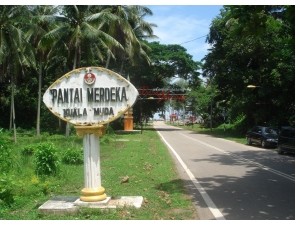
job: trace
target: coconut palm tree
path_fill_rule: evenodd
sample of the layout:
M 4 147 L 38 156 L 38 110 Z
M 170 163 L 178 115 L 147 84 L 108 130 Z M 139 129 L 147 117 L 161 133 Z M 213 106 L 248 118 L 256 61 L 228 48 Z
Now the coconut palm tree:
M 37 114 L 36 133 L 38 137 L 40 134 L 40 120 L 41 98 L 41 91 L 43 74 L 45 74 L 45 72 L 49 58 L 52 48 L 52 46 L 42 41 L 43 36 L 45 35 L 54 27 L 57 20 L 58 7 L 50 6 L 33 6 L 31 9 L 32 15 L 29 28 L 26 34 L 30 42 L 33 46 L 35 50 L 35 54 L 37 63 L 38 83 L 38 99 Z
M 133 49 L 138 51 L 133 51 L 133 55 L 132 53 L 130 59 L 133 65 L 134 64 L 139 60 L 137 59 L 141 58 L 141 57 L 145 59 L 147 63 L 150 63 L 150 59 L 147 54 L 145 50 L 150 50 L 149 46 L 148 46 L 141 40 L 148 40 L 157 38 L 153 31 L 153 27 L 157 27 L 157 25 L 152 23 L 147 22 L 145 19 L 146 16 L 150 16 L 154 14 L 152 12 L 148 7 L 136 5 L 132 5 L 134 6 L 129 6 L 130 10 L 129 11 L 129 19 L 128 19 L 131 26 L 135 35 L 139 41 L 140 43 L 140 47 L 139 49 Z
M 112 51 L 108 53 L 106 67 L 109 65 L 112 53 L 117 56 L 121 59 L 120 73 L 122 74 L 124 62 L 128 60 L 133 64 L 135 63 L 137 58 L 144 58 L 147 62 L 151 62 L 149 58 L 144 50 L 147 46 L 142 43 L 141 40 L 147 37 L 154 37 L 152 28 L 156 25 L 147 22 L 143 19 L 147 15 L 153 15 L 150 9 L 146 7 L 142 6 L 125 6 L 117 5 L 115 6 L 107 6 L 110 12 L 118 16 L 118 21 L 104 28 L 108 34 L 112 36 L 121 43 L 124 49 L 112 49 Z
M 89 63 L 92 58 L 98 57 L 101 61 L 103 49 L 109 50 L 113 46 L 116 48 L 123 48 L 121 44 L 101 29 L 104 24 L 110 24 L 116 21 L 117 17 L 109 12 L 109 11 L 99 6 L 86 6 L 82 5 L 78 6 L 74 5 L 69 5 L 61 7 L 61 13 L 60 22 L 57 27 L 56 27 L 45 35 L 44 34 L 43 42 L 52 42 L 54 46 L 60 46 L 60 51 L 65 50 L 69 56 L 68 59 L 73 59 L 67 62 L 67 65 L 72 65 L 72 70 L 80 66 L 81 66 L 81 58 L 84 53 L 86 57 L 85 62 Z M 69 125 L 67 122 L 66 132 L 66 136 L 69 136 Z
M 25 6 L 11 6 L 8 5 L 4 6 L 0 6 L 0 64 L 2 67 L 4 72 L 2 76 L 9 77 L 11 86 L 11 119 L 13 127 L 14 133 L 14 140 L 16 143 L 16 139 L 15 106 L 14 96 L 15 90 L 15 85 L 19 75 L 25 75 L 23 68 L 23 66 L 31 67 L 29 66 L 35 67 L 35 59 L 34 54 L 30 45 L 27 41 L 25 37 L 24 29 L 28 20 L 30 14 L 28 8 Z

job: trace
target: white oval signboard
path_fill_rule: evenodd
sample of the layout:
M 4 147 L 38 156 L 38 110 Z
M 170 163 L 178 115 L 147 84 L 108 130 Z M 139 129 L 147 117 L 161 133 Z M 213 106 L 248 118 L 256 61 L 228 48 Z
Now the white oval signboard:
M 118 74 L 105 68 L 97 67 L 87 67 L 76 69 L 66 74 L 54 82 L 46 91 L 43 96 L 43 101 L 48 108 L 53 114 L 66 121 L 75 125 L 99 125 L 111 122 L 119 117 L 127 111 L 136 101 L 138 94 L 137 89 L 127 80 Z

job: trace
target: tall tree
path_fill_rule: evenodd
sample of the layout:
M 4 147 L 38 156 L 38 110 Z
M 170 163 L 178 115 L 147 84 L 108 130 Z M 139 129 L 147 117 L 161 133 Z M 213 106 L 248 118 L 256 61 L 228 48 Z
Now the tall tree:
M 24 31 L 22 28 L 26 27 L 26 23 L 28 20 L 30 14 L 28 8 L 25 6 L 0 6 L 0 63 L 3 68 L 3 76 L 9 77 L 11 85 L 11 105 L 12 119 L 14 134 L 14 140 L 16 143 L 16 130 L 15 107 L 14 95 L 15 91 L 15 85 L 19 74 L 25 76 L 23 66 L 31 66 L 35 67 L 35 58 L 31 47 L 29 43 L 27 42 Z
M 73 5 L 75 6 L 62 6 L 62 12 L 61 23 L 56 28 L 52 30 L 44 36 L 44 41 L 51 40 L 57 45 L 65 49 L 72 60 L 67 62 L 68 66 L 72 64 L 72 70 L 82 65 L 81 62 L 82 53 L 85 52 L 86 60 L 85 58 L 85 63 L 89 63 L 93 56 L 97 56 L 101 58 L 102 49 L 108 49 L 112 46 L 123 49 L 119 42 L 102 30 L 102 26 L 108 23 L 109 24 L 116 20 L 118 18 L 106 10 L 102 10 L 102 8 L 97 7 L 98 11 L 94 12 L 92 6 L 85 6 L 81 5 L 79 6 Z M 67 122 L 66 135 L 69 136 L 69 125 Z
M 118 57 L 118 61 L 121 65 L 119 70 L 122 75 L 123 71 L 124 63 L 127 61 L 132 65 L 137 63 L 140 60 L 144 60 L 150 64 L 150 60 L 147 54 L 144 49 L 148 47 L 142 43 L 141 40 L 151 37 L 154 37 L 152 28 L 156 25 L 147 22 L 143 19 L 147 15 L 153 15 L 150 9 L 146 7 L 142 6 L 125 6 L 117 5 L 115 6 L 107 6 L 107 10 L 118 17 L 118 20 L 111 24 L 107 24 L 104 28 L 107 32 L 109 34 L 115 38 L 123 47 L 123 49 L 117 48 L 112 48 L 108 53 L 106 67 L 110 65 L 111 56 Z
M 170 82 L 176 78 L 180 78 L 184 79 L 188 83 L 189 87 L 196 86 L 199 84 L 199 75 L 200 63 L 192 60 L 192 56 L 188 54 L 185 48 L 181 46 L 177 45 L 164 45 L 157 42 L 144 42 L 149 46 L 151 50 L 148 54 L 151 60 L 151 65 L 147 65 L 145 62 L 138 67 L 128 67 L 127 70 L 131 75 L 131 81 L 136 87 L 141 88 L 155 89 L 156 88 L 167 88 L 171 87 Z M 141 115 L 141 109 L 143 114 L 147 115 L 148 117 L 158 111 L 164 109 L 164 101 L 159 101 L 145 100 L 143 102 L 145 105 L 147 101 L 147 107 L 136 107 L 134 112 L 137 116 L 136 118 L 139 122 L 139 115 Z
M 40 121 L 41 103 L 41 99 L 42 79 L 45 72 L 49 55 L 51 51 L 51 45 L 41 45 L 43 36 L 47 34 L 55 25 L 57 18 L 56 14 L 58 13 L 58 7 L 50 6 L 33 6 L 31 9 L 32 15 L 29 28 L 26 34 L 30 42 L 33 46 L 35 50 L 35 54 L 37 63 L 38 83 L 38 96 L 37 115 L 36 128 L 36 132 L 39 137 L 40 133 Z
M 148 44 L 152 50 L 150 55 L 152 63 L 151 69 L 153 73 L 156 77 L 171 78 L 182 78 L 188 81 L 189 85 L 193 86 L 198 84 L 199 80 L 199 76 L 200 62 L 196 62 L 192 60 L 192 55 L 188 54 L 185 48 L 179 45 L 163 45 L 156 42 L 152 42 Z
M 138 64 L 142 61 L 144 61 L 150 65 L 151 61 L 148 51 L 149 53 L 151 49 L 144 41 L 145 40 L 149 41 L 154 39 L 158 37 L 154 34 L 153 27 L 157 27 L 157 25 L 152 23 L 147 22 L 145 19 L 148 16 L 152 16 L 153 14 L 151 10 L 147 7 L 143 6 L 139 6 L 135 5 L 136 6 L 129 6 L 128 15 L 128 21 L 132 29 L 135 36 L 139 42 L 138 43 L 135 47 L 130 49 L 127 54 L 128 54 L 128 60 L 130 64 L 134 66 Z
M 295 54 L 294 47 L 294 6 L 261 6 L 225 6 L 220 15 L 213 20 L 207 41 L 212 45 L 211 51 L 205 56 L 204 60 L 203 75 L 209 78 L 213 78 L 215 83 L 222 94 L 219 98 L 226 98 L 227 102 L 230 102 L 231 113 L 233 118 L 245 113 L 248 125 L 256 123 L 286 123 L 290 118 L 294 117 L 294 95 L 295 73 L 294 60 Z M 257 86 L 258 88 L 254 90 L 250 90 L 245 87 L 250 84 Z

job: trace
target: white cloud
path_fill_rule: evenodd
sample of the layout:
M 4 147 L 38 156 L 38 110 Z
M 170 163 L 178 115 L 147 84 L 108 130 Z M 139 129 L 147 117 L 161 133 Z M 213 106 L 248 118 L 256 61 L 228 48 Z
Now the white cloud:
M 153 19 L 149 19 L 149 21 L 155 23 L 158 27 L 154 29 L 155 34 L 159 37 L 159 41 L 164 44 L 180 44 L 191 40 L 196 38 L 207 34 L 208 29 L 210 21 L 203 20 L 199 20 L 192 17 L 183 17 L 180 15 L 171 15 L 169 16 L 160 16 Z
M 216 12 L 212 13 L 209 12 L 207 7 L 199 6 L 152 6 L 151 9 L 154 15 L 146 19 L 148 20 L 146 21 L 157 24 L 157 28 L 154 28 L 154 34 L 158 36 L 158 39 L 154 39 L 153 41 L 158 41 L 163 44 L 179 44 L 185 48 L 186 48 L 188 53 L 193 56 L 193 60 L 200 61 L 207 53 L 207 49 L 211 47 L 206 43 L 206 36 L 209 32 L 209 28 L 212 20 L 212 18 L 216 16 Z
M 184 46 L 187 50 L 190 55 L 192 55 L 194 60 L 197 61 L 201 61 L 202 58 L 208 53 L 208 49 L 212 48 L 211 47 L 211 45 L 207 43 L 201 43 L 199 44 L 193 44 L 193 46 L 192 47 L 188 47 Z

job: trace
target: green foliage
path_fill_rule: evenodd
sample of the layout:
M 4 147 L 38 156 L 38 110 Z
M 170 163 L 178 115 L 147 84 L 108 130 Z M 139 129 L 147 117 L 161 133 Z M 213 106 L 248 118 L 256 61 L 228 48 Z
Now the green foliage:
M 243 114 L 242 114 L 237 117 L 236 118 L 233 122 L 231 129 L 239 133 L 244 134 L 245 134 L 248 129 L 248 127 L 246 121 L 246 116 Z
M 198 83 L 199 79 L 199 72 L 197 71 L 200 67 L 200 63 L 192 60 L 192 55 L 188 54 L 185 48 L 179 45 L 164 45 L 157 42 L 148 43 L 152 50 L 150 56 L 153 62 L 153 64 L 150 69 L 151 74 L 152 72 L 152 77 L 149 76 L 148 80 L 152 79 L 163 78 L 163 79 L 177 77 L 177 76 L 186 80 L 187 80 L 190 85 L 194 85 Z M 149 81 L 147 84 L 151 84 Z
M 142 64 L 151 64 L 148 55 L 149 48 L 146 43 L 141 43 L 142 39 L 153 36 L 153 24 L 146 21 L 145 16 L 152 15 L 151 10 L 144 6 L 116 6 L 112 5 L 102 6 L 28 6 L 4 6 L 0 6 L 0 20 L 2 35 L 0 39 L 0 64 L 1 68 L 0 79 L 0 126 L 9 128 L 11 90 L 10 85 L 15 82 L 15 100 L 19 104 L 15 104 L 16 124 L 23 128 L 30 128 L 36 125 L 44 131 L 51 133 L 64 130 L 65 124 L 60 122 L 42 103 L 40 117 L 37 121 L 38 92 L 43 93 L 50 84 L 68 71 L 78 67 L 94 65 L 106 66 L 115 71 L 122 71 L 123 67 L 134 67 L 144 69 Z M 43 84 L 39 90 L 39 84 Z
M 51 188 L 52 190 L 54 185 L 55 188 L 55 185 L 49 180 L 42 179 L 44 180 L 39 179 L 39 177 L 35 176 L 33 176 L 30 183 L 31 187 L 29 186 L 30 187 L 26 187 L 35 193 L 31 193 L 37 195 L 35 194 L 44 193 L 42 194 L 47 195 L 51 192 Z M 36 188 L 32 188 L 33 185 Z M 29 191 L 28 195 L 31 194 Z
M 13 159 L 11 147 L 8 142 L 7 137 L 5 137 L 5 135 L 0 129 L 0 169 L 1 173 L 6 172 L 8 172 L 12 167 L 13 163 Z
M 81 149 L 73 148 L 69 148 L 65 151 L 64 152 L 62 158 L 62 162 L 66 164 L 70 164 L 75 165 L 82 164 L 83 162 L 83 150 Z
M 232 120 L 242 114 L 246 115 L 245 122 L 246 126 L 251 126 L 255 124 L 268 123 L 272 123 L 278 125 L 288 122 L 295 114 L 295 43 L 294 22 L 295 6 L 271 6 L 261 5 L 257 6 L 225 6 L 218 17 L 213 20 L 207 41 L 213 46 L 203 60 L 203 75 L 213 82 L 221 94 L 213 98 L 214 102 L 225 99 L 227 103 L 228 113 Z M 246 88 L 250 84 L 255 85 L 260 87 L 251 90 Z
M 184 79 L 189 86 L 196 86 L 199 82 L 199 75 L 200 63 L 193 61 L 192 56 L 188 54 L 185 48 L 179 45 L 165 45 L 158 42 L 145 42 L 151 49 L 149 55 L 152 62 L 151 66 L 147 65 L 141 65 L 140 67 L 130 68 L 126 71 L 130 76 L 130 81 L 138 88 L 152 89 L 159 88 L 167 88 L 172 86 L 170 80 L 176 77 Z M 133 109 L 135 123 L 139 123 L 146 118 L 152 117 L 155 112 L 160 111 L 164 108 L 164 101 L 148 100 L 139 99 Z
M 36 173 L 40 176 L 45 175 L 55 175 L 58 173 L 59 167 L 59 161 L 57 153 L 57 149 L 55 147 L 53 143 L 42 143 L 37 146 L 37 149 L 35 153 L 35 164 L 36 168 L 35 169 Z
M 115 132 L 112 126 L 108 125 L 106 128 L 105 133 L 109 135 L 114 135 L 115 133 Z
M 138 194 L 144 196 L 145 202 L 141 209 L 135 209 L 127 208 L 104 212 L 97 210 L 88 210 L 81 209 L 76 215 L 40 214 L 37 208 L 54 196 L 80 196 L 80 191 L 83 187 L 84 175 L 84 170 L 83 165 L 74 165 L 61 163 L 59 173 L 55 176 L 41 176 L 36 173 L 36 165 L 34 159 L 39 151 L 50 148 L 55 152 L 59 149 L 58 156 L 63 157 L 64 153 L 63 149 L 71 148 L 80 151 L 82 144 L 82 140 L 75 136 L 65 138 L 64 135 L 48 136 L 43 137 L 43 133 L 38 137 L 20 136 L 17 144 L 12 146 L 12 154 L 18 156 L 14 162 L 20 165 L 21 169 L 14 167 L 5 175 L 1 173 L 0 192 L 3 191 L 6 204 L 1 198 L 0 203 L 0 218 L 5 220 L 20 219 L 27 220 L 68 219 L 72 220 L 77 219 L 93 219 L 102 220 L 109 219 L 113 220 L 128 219 L 195 219 L 195 213 L 190 199 L 186 197 L 185 191 L 182 182 L 177 176 L 172 160 L 164 144 L 160 142 L 158 136 L 155 131 L 146 129 L 142 134 L 104 135 L 110 136 L 111 140 L 107 143 L 101 143 L 101 172 L 102 184 L 105 188 L 108 195 L 113 196 L 125 195 L 130 196 Z M 35 149 L 34 157 L 23 157 L 20 150 L 28 146 L 31 142 Z M 125 176 L 129 176 L 129 182 L 125 183 L 120 183 L 121 178 Z M 27 162 L 23 161 L 26 158 Z
M 21 151 L 21 154 L 24 156 L 32 156 L 34 153 L 36 149 L 36 145 L 29 145 L 25 146 Z
M 101 136 L 100 141 L 101 143 L 106 144 L 110 143 L 112 138 L 108 135 L 106 135 L 102 137 Z
M 100 138 L 100 143 L 105 144 L 109 144 L 114 138 L 116 134 L 114 129 L 118 130 L 122 130 L 124 125 L 123 124 L 123 120 L 119 119 L 111 123 L 106 127 L 105 131 L 105 135 Z
M 15 177 L 7 175 L 8 174 L 1 174 L 0 177 L 0 204 L 2 200 L 6 205 L 11 205 L 14 201 L 14 189 L 13 189 L 15 186 Z

